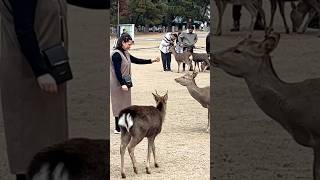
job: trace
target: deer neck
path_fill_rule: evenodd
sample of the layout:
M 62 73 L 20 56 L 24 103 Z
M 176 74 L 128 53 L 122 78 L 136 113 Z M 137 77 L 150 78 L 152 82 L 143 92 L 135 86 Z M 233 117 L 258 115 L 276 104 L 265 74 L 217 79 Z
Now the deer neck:
M 172 54 L 174 55 L 178 54 L 177 53 L 175 49 L 173 47 Z
M 280 79 L 274 70 L 269 56 L 266 56 L 262 63 L 256 72 L 245 78 L 245 80 L 249 88 L 251 94 L 253 98 L 259 107 L 268 115 L 277 121 L 285 127 L 283 128 L 288 128 L 288 124 L 287 124 L 285 119 L 287 110 L 285 106 L 287 104 L 289 88 L 291 88 L 288 84 L 280 80 Z
M 162 119 L 162 121 L 163 121 L 166 114 L 166 103 L 160 102 L 159 102 L 156 107 L 159 111 L 161 115 Z
M 188 91 L 189 91 L 190 94 L 193 98 L 198 99 L 201 97 L 201 89 L 196 85 L 195 80 L 192 80 L 192 84 L 191 82 L 188 86 L 186 86 Z

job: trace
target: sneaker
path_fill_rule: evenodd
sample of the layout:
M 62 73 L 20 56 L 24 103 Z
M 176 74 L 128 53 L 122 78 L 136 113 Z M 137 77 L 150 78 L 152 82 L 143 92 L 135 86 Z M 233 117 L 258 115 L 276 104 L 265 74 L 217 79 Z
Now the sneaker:
M 114 132 L 114 134 L 120 134 L 121 132 L 115 129 Z

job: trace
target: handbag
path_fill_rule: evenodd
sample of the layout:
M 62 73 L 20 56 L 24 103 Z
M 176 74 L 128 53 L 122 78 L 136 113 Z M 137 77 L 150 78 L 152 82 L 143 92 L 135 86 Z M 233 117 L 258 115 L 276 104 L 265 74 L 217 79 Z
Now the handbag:
M 131 88 L 133 86 L 131 76 L 129 75 L 123 75 L 123 77 L 122 77 L 125 82 L 125 85 L 129 88 Z
M 69 58 L 64 47 L 60 44 L 59 44 L 43 50 L 42 49 L 42 53 L 44 60 L 45 60 L 49 70 L 49 74 L 51 74 L 55 80 L 57 84 L 61 84 L 73 78 L 72 72 L 68 61 L 70 59 Z

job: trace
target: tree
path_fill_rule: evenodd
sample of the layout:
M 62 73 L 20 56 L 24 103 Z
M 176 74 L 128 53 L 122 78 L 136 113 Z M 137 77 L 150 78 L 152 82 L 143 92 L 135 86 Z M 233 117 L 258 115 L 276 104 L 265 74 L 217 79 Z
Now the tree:
M 204 21 L 209 19 L 207 13 L 210 9 L 210 0 L 199 0 L 195 1 L 191 0 L 119 0 L 120 6 L 121 23 L 133 23 L 133 24 L 146 26 L 153 25 L 163 25 L 168 26 L 172 25 L 173 20 L 177 17 L 182 17 L 185 21 L 187 17 L 192 17 L 192 19 L 200 20 Z M 111 5 L 111 21 L 114 25 L 116 22 L 115 20 L 117 16 L 117 0 L 113 0 Z

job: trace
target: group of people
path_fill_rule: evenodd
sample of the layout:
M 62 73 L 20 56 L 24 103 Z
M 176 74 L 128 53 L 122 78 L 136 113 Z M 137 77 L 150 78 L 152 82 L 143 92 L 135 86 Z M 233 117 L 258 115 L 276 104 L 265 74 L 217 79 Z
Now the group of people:
M 172 71 L 171 68 L 171 53 L 169 49 L 176 43 L 175 51 L 178 53 L 183 53 L 181 52 L 188 51 L 193 52 L 195 45 L 198 40 L 197 34 L 193 32 L 194 30 L 194 26 L 190 25 L 188 25 L 187 30 L 187 32 L 178 33 L 171 33 L 173 32 L 166 33 L 161 42 L 159 48 L 160 50 L 163 67 L 163 71 Z M 185 69 L 185 64 L 183 64 L 183 69 Z M 192 67 L 190 67 L 190 70 L 192 70 Z
M 127 33 L 123 33 L 117 40 L 116 44 L 112 53 L 111 52 L 110 73 L 110 84 L 111 102 L 115 125 L 114 134 L 120 134 L 120 128 L 118 124 L 119 118 L 119 114 L 121 110 L 131 105 L 131 88 L 133 85 L 131 80 L 127 81 L 132 77 L 131 70 L 131 63 L 140 64 L 149 64 L 160 61 L 160 58 L 158 57 L 154 59 L 143 59 L 137 58 L 131 55 L 128 51 L 134 43 L 132 37 Z M 189 25 L 187 31 L 178 34 L 176 33 L 166 33 L 161 42 L 159 48 L 161 53 L 161 57 L 164 71 L 171 71 L 171 52 L 168 50 L 176 43 L 176 51 L 180 53 L 187 50 L 192 52 L 198 39 L 197 34 L 193 32 L 195 28 L 191 25 Z M 210 40 L 208 35 L 206 39 L 206 45 Z M 208 51 L 209 47 L 207 44 L 206 50 Z

